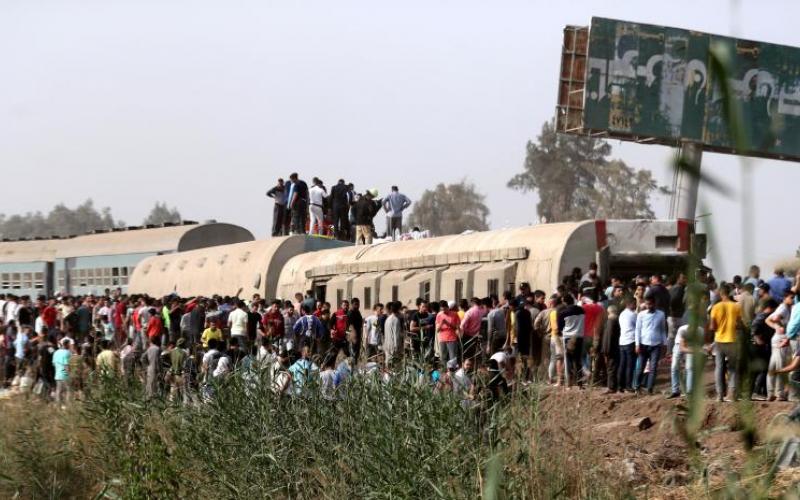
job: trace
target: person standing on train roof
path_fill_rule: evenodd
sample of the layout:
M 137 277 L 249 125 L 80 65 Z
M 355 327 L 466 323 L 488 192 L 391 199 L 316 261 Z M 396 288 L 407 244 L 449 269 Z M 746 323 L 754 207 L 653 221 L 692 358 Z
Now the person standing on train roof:
M 394 242 L 398 235 L 402 233 L 402 217 L 403 211 L 407 209 L 411 204 L 411 200 L 405 195 L 399 192 L 398 186 L 392 186 L 390 194 L 383 201 L 383 207 L 387 215 L 387 229 L 388 235 Z
M 349 240 L 350 225 L 348 213 L 352 198 L 349 188 L 343 179 L 339 179 L 337 184 L 332 187 L 330 194 L 332 219 L 335 237 L 340 240 L 345 241 Z
M 323 185 L 322 181 L 318 178 L 314 177 L 312 182 L 312 186 L 309 190 L 309 214 L 310 218 L 309 225 L 309 233 L 319 235 L 325 233 L 324 228 L 324 211 L 325 199 L 328 195 L 326 190 Z
M 355 204 L 354 208 L 356 229 L 356 245 L 372 245 L 372 227 L 373 219 L 377 212 L 375 205 L 373 201 L 378 195 L 377 189 L 371 189 L 362 195 Z
M 286 217 L 286 187 L 282 178 L 279 178 L 276 185 L 271 188 L 266 194 L 266 196 L 274 199 L 273 217 L 272 230 L 271 234 L 274 237 L 283 235 L 284 225 Z
M 291 234 L 305 234 L 306 230 L 306 219 L 308 211 L 309 191 L 307 184 L 299 178 L 297 172 L 290 175 L 291 184 L 287 206 L 291 213 Z

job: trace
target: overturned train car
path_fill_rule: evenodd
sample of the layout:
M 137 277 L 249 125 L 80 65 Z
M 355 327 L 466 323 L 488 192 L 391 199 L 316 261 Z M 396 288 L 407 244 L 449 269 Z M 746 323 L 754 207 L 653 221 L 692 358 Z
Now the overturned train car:
M 185 297 L 216 294 L 249 297 L 256 293 L 268 299 L 293 297 L 295 293 L 313 290 L 316 296 L 332 302 L 357 297 L 367 309 L 377 302 L 399 301 L 410 306 L 419 296 L 431 300 L 448 300 L 502 293 L 524 282 L 550 293 L 575 266 L 585 270 L 590 262 L 597 262 L 602 274 L 628 277 L 641 273 L 657 272 L 669 275 L 686 267 L 690 253 L 702 259 L 705 245 L 704 236 L 694 234 L 690 224 L 680 221 L 630 220 L 596 220 L 570 223 L 546 224 L 417 240 L 381 243 L 370 246 L 356 246 L 309 236 L 294 236 L 222 246 L 148 258 L 135 268 L 128 291 L 158 296 L 175 293 Z

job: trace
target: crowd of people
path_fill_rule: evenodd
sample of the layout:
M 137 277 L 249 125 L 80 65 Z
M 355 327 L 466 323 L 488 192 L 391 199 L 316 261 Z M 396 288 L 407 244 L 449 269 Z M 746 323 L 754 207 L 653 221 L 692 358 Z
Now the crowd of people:
M 714 359 L 716 396 L 720 401 L 742 397 L 775 401 L 797 397 L 788 377 L 800 372 L 800 309 L 797 305 L 800 272 L 790 281 L 779 268 L 769 280 L 761 280 L 759 269 L 753 265 L 747 277 L 719 283 L 703 270 L 690 282 L 686 275 L 602 279 L 594 262 L 584 274 L 578 267 L 549 295 L 522 282 L 517 292 L 457 301 L 430 301 L 419 297 L 411 307 L 394 301 L 363 310 L 357 297 L 333 306 L 307 292 L 286 300 L 266 301 L 256 294 L 247 302 L 237 297 L 163 297 L 129 296 L 110 290 L 103 296 L 36 298 L 0 295 L 0 381 L 4 386 L 62 404 L 99 374 L 142 379 L 147 397 L 166 395 L 175 400 L 212 397 L 218 382 L 238 370 L 267 369 L 274 392 L 291 397 L 302 393 L 313 378 L 327 397 L 337 398 L 337 388 L 352 376 L 369 373 L 385 379 L 412 373 L 415 381 L 428 384 L 436 391 L 456 393 L 465 404 L 478 399 L 501 400 L 504 394 L 535 381 L 562 387 L 604 387 L 606 392 L 655 392 L 660 366 L 670 369 L 664 393 L 674 399 L 692 391 L 697 356 Z
M 274 200 L 272 236 L 279 236 L 306 233 L 331 236 L 344 241 L 351 241 L 357 244 L 371 244 L 375 232 L 374 218 L 382 209 L 386 214 L 386 237 L 395 241 L 402 233 L 403 212 L 411 206 L 411 200 L 399 191 L 398 186 L 392 186 L 389 196 L 380 199 L 378 190 L 373 188 L 361 193 L 356 191 L 353 184 L 340 179 L 329 191 L 321 179 L 314 177 L 310 186 L 295 173 L 291 173 L 288 182 L 279 177 L 276 185 L 267 191 L 266 195 Z

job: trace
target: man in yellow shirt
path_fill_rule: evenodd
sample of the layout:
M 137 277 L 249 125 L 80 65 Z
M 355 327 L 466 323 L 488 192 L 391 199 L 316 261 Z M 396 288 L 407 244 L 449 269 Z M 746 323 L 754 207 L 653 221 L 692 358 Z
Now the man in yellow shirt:
M 96 372 L 114 376 L 118 375 L 120 368 L 120 359 L 117 354 L 111 348 L 110 341 L 106 339 L 102 339 L 100 342 L 100 347 L 102 351 L 97 355 L 95 362 Z
M 202 334 L 201 339 L 202 345 L 204 349 L 208 349 L 209 340 L 214 339 L 218 341 L 223 341 L 222 331 L 218 327 L 218 322 L 215 318 L 209 321 L 209 327 L 204 330 Z
M 730 286 L 726 284 L 720 287 L 719 292 L 721 300 L 712 307 L 710 315 L 710 330 L 714 332 L 715 352 L 715 377 L 717 397 L 719 401 L 724 401 L 726 390 L 725 374 L 727 369 L 729 375 L 728 384 L 731 389 L 730 393 L 732 398 L 737 399 L 737 383 L 739 356 L 737 341 L 737 332 L 742 326 L 742 314 L 740 305 L 732 299 Z

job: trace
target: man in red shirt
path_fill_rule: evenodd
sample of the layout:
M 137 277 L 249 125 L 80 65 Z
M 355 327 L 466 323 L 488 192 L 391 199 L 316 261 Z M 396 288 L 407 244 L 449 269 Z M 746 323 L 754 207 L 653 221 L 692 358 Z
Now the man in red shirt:
M 281 302 L 278 300 L 272 302 L 272 304 L 262 317 L 263 330 L 274 346 L 284 337 L 285 329 L 285 323 L 284 318 L 280 310 Z
M 51 330 L 55 328 L 57 319 L 57 310 L 55 306 L 56 302 L 55 299 L 50 299 L 46 307 L 42 311 L 42 318 L 46 326 Z
M 600 334 L 600 330 L 605 323 L 604 317 L 605 311 L 601 305 L 596 303 L 597 294 L 595 288 L 584 288 L 581 293 L 581 306 L 584 312 L 583 370 L 587 376 L 591 374 L 594 380 L 603 380 L 606 378 L 600 373 L 602 366 L 593 366 L 593 361 L 595 358 L 594 338 L 599 338 Z
M 444 363 L 452 359 L 458 360 L 459 354 L 459 341 L 460 319 L 457 312 L 457 305 L 453 300 L 449 303 L 446 301 L 440 301 L 440 312 L 437 314 L 435 323 L 436 329 L 439 335 L 440 355 Z
M 343 300 L 340 307 L 335 313 L 333 317 L 333 324 L 331 329 L 332 353 L 334 356 L 338 356 L 339 351 L 342 350 L 346 356 L 349 352 L 349 345 L 347 341 L 349 303 L 347 300 Z
M 155 308 L 150 308 L 149 313 L 150 317 L 146 327 L 146 332 L 147 336 L 154 345 L 160 345 L 159 338 L 161 336 L 163 327 L 163 322 L 160 315 Z
M 460 325 L 462 333 L 462 342 L 465 358 L 473 358 L 478 355 L 479 350 L 478 337 L 480 332 L 483 315 L 483 311 L 480 306 L 480 299 L 473 297 L 470 301 L 470 307 L 465 313 Z

